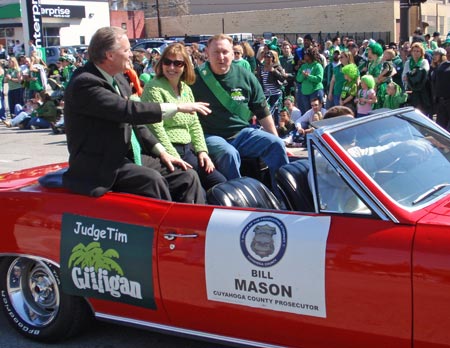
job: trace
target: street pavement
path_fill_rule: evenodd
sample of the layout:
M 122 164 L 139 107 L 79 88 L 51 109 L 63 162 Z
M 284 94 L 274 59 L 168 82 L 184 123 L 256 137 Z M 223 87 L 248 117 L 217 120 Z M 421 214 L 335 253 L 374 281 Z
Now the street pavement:
M 21 130 L 17 128 L 7 128 L 4 124 L 0 123 L 0 173 L 8 172 L 46 164 L 68 162 L 68 156 L 66 138 L 64 134 L 54 135 L 50 129 L 32 130 Z

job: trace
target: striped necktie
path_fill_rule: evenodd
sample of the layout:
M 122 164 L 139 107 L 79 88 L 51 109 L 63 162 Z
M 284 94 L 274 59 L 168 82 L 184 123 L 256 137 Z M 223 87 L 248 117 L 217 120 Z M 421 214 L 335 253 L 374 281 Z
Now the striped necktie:
M 134 162 L 138 165 L 142 165 L 141 154 L 141 147 L 135 133 L 133 129 L 131 129 L 131 145 L 133 153 Z M 113 78 L 113 82 L 112 84 L 113 86 L 116 90 L 119 95 L 121 95 L 117 82 Z

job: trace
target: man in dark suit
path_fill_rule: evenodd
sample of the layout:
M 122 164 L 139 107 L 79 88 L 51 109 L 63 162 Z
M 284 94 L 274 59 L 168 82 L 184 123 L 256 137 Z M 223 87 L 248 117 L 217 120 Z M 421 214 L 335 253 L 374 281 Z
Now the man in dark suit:
M 188 202 L 204 203 L 203 193 L 196 172 L 188 169 L 185 163 L 170 156 L 157 142 L 150 132 L 140 132 L 135 128 L 138 140 L 147 156 L 142 166 L 135 164 L 132 160 L 131 142 L 133 133 L 131 126 L 159 122 L 164 118 L 171 117 L 177 112 L 197 112 L 204 115 L 210 113 L 206 103 L 165 104 L 145 103 L 128 100 L 132 90 L 123 76 L 132 55 L 129 42 L 124 30 L 117 27 L 106 27 L 98 30 L 93 36 L 89 46 L 89 62 L 83 67 L 76 70 L 65 92 L 65 106 L 64 113 L 69 155 L 69 167 L 63 178 L 63 185 L 71 191 L 92 196 L 100 196 L 111 190 L 130 193 L 162 199 L 172 199 L 171 188 L 176 191 L 173 198 Z M 173 166 L 181 166 L 184 170 Z

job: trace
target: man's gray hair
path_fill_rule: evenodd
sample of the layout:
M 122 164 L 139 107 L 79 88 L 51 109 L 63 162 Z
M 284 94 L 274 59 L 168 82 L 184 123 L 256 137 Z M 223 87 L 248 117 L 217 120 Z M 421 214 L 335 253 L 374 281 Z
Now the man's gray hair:
M 127 35 L 127 31 L 119 27 L 110 26 L 112 27 L 105 27 L 98 29 L 91 39 L 88 47 L 88 51 L 89 59 L 94 63 L 101 63 L 105 60 L 107 52 L 115 50 L 120 48 L 119 40 L 123 35 Z

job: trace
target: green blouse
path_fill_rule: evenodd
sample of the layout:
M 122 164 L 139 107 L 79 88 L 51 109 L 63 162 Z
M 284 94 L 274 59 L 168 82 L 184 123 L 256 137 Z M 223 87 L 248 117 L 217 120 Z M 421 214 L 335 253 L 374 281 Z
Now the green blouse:
M 177 112 L 174 117 L 165 119 L 161 122 L 147 125 L 148 127 L 164 147 L 168 153 L 180 159 L 180 156 L 172 144 L 187 144 L 192 143 L 195 153 L 204 152 L 208 152 L 204 136 L 203 130 L 200 124 L 197 114 L 183 113 Z M 145 85 L 144 91 L 141 97 L 141 102 L 172 103 L 185 103 L 194 102 L 194 97 L 191 88 L 185 83 L 181 81 L 180 96 L 175 95 L 172 87 L 169 82 L 165 77 L 153 79 Z
M 7 83 L 8 83 L 8 89 L 11 90 L 16 90 L 22 88 L 22 87 L 21 83 L 17 81 L 12 81 L 10 78 Z M 8 74 L 14 79 L 18 79 L 20 76 L 20 70 L 18 69 L 9 68 L 7 71 L 7 75 Z

